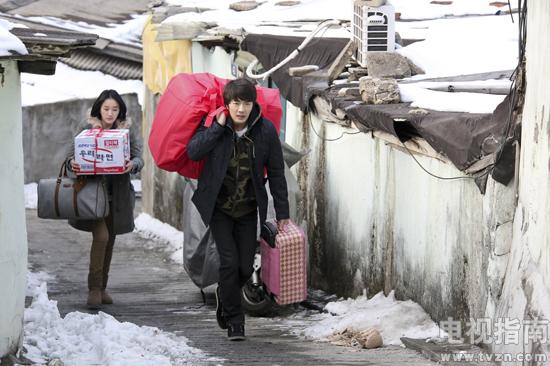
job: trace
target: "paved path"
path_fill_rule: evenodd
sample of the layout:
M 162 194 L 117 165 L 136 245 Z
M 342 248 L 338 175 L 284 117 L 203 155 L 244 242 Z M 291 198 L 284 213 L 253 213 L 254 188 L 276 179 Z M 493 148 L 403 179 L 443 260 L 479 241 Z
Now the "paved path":
M 224 364 L 257 365 L 434 365 L 416 352 L 398 347 L 386 347 L 381 349 L 355 351 L 329 344 L 304 340 L 292 335 L 274 318 L 247 318 L 247 340 L 243 342 L 230 342 L 216 324 L 213 291 L 207 292 L 207 305 L 203 304 L 200 292 L 187 276 L 181 266 L 168 261 L 165 253 L 157 249 L 147 249 L 148 241 L 134 233 L 117 237 L 112 264 L 109 288 L 116 304 L 105 307 L 103 311 L 112 315 L 120 321 L 126 321 L 141 325 L 153 326 L 188 338 L 191 346 L 201 349 L 211 356 L 224 359 Z M 37 219 L 35 210 L 27 210 L 27 225 L 29 245 L 29 265 L 34 271 L 42 270 L 55 276 L 55 281 L 48 285 L 50 299 L 58 300 L 58 307 L 62 316 L 73 311 L 89 312 L 85 306 L 87 292 L 86 283 L 89 249 L 92 234 L 76 231 L 63 221 Z M 277 318 L 291 315 L 295 309 L 287 307 L 276 311 Z

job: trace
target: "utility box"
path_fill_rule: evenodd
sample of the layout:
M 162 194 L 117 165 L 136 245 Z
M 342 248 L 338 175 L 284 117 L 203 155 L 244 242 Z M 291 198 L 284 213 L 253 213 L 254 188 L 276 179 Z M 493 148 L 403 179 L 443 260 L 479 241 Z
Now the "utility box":
M 354 40 L 357 44 L 357 50 L 355 56 L 358 63 L 363 67 L 367 67 L 366 60 L 366 53 L 370 51 L 381 51 L 392 52 L 395 48 L 395 8 L 390 4 L 377 7 L 369 6 L 373 1 L 358 0 L 354 0 L 354 13 L 352 26 L 353 28 L 353 36 Z

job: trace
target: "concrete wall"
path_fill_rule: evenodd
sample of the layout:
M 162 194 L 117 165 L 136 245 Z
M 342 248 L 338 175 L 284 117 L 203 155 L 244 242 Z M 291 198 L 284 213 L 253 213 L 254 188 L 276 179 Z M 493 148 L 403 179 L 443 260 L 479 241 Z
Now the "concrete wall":
M 144 101 L 143 127 L 144 141 L 144 167 L 141 173 L 142 185 L 142 205 L 143 211 L 154 217 L 175 227 L 182 231 L 183 197 L 183 189 L 185 185 L 185 180 L 176 173 L 164 171 L 156 167 L 148 146 L 148 138 L 160 96 L 152 93 L 146 86 Z
M 95 99 L 86 99 L 74 100 L 23 107 L 23 140 L 25 175 L 25 183 L 37 182 L 41 179 L 56 176 L 66 155 L 68 146 L 72 140 L 79 124 L 85 120 Z M 136 94 L 126 94 L 122 96 L 127 106 L 127 115 L 133 120 L 133 128 L 141 128 L 142 113 Z
M 511 249 L 503 292 L 494 314 L 494 318 L 505 318 L 516 319 L 520 321 L 537 319 L 550 320 L 550 235 L 549 231 L 550 213 L 550 91 L 547 84 L 550 79 L 550 41 L 546 35 L 550 26 L 550 3 L 545 1 L 528 0 L 526 63 L 526 91 L 522 122 L 520 171 L 518 204 L 515 216 Z M 550 342 L 530 342 L 525 346 L 522 339 L 518 345 L 510 344 L 495 345 L 495 349 L 500 352 L 546 354 L 550 363 Z
M 146 87 L 145 96 L 143 132 L 145 144 L 144 154 L 145 164 L 141 174 L 142 180 L 142 202 L 144 212 L 181 230 L 182 228 L 183 198 L 184 178 L 175 173 L 164 171 L 156 167 L 148 148 L 147 141 L 150 131 L 160 96 L 153 93 Z M 209 72 L 220 77 L 231 78 L 231 55 L 225 52 L 222 48 L 216 47 L 212 49 L 205 48 L 198 43 L 193 43 L 192 50 L 193 73 Z
M 4 73 L 0 77 L 3 81 L 0 85 L 0 147 L 0 171 L 2 175 L 0 182 L 0 235 L 0 359 L 7 354 L 16 352 L 21 340 L 22 334 L 27 266 L 27 236 L 25 218 L 25 209 L 23 185 L 23 157 L 21 113 L 21 94 L 19 73 L 16 61 L 1 61 L 0 66 L 4 69 Z
M 325 142 L 315 134 L 331 139 L 339 136 L 347 129 L 338 125 L 320 121 L 316 115 L 305 115 L 290 105 L 287 111 L 287 143 L 299 149 L 311 148 L 311 153 L 293 170 L 298 179 L 304 198 L 301 216 L 308 224 L 311 285 L 343 296 L 358 295 L 366 288 L 369 295 L 394 289 L 398 298 L 414 300 L 423 306 L 434 319 L 466 319 L 470 316 L 483 316 L 492 292 L 499 293 L 504 264 L 490 261 L 511 236 L 514 199 L 513 185 L 505 187 L 490 180 L 486 194 L 482 195 L 471 178 L 449 181 L 439 180 L 425 173 L 408 154 L 395 149 L 382 140 L 367 134 L 345 135 L 337 141 Z M 463 176 L 452 164 L 424 156 L 415 156 L 426 169 L 437 175 L 446 177 Z

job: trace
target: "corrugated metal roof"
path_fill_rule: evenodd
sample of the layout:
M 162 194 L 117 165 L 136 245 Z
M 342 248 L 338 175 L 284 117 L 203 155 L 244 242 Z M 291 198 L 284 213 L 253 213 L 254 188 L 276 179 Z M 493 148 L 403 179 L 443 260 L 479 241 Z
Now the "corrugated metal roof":
M 31 28 L 12 28 L 10 32 L 22 41 L 28 51 L 27 55 L 7 56 L 1 56 L 0 59 L 8 58 L 22 60 L 54 60 L 58 57 L 70 55 L 71 51 L 76 48 L 93 46 L 98 38 L 98 36 L 94 34 L 83 33 L 79 32 L 37 29 Z
M 99 36 L 95 34 L 85 33 L 73 31 L 50 30 L 27 28 L 11 28 L 10 32 L 19 38 L 24 44 L 46 44 L 64 46 L 74 47 L 89 46 L 94 45 Z
M 100 71 L 121 79 L 142 79 L 142 66 L 143 52 L 141 47 L 126 44 L 116 43 L 92 34 L 62 30 L 54 26 L 37 23 L 33 21 L 4 14 L 0 14 L 1 19 L 23 24 L 31 28 L 14 28 L 10 31 L 24 42 L 30 54 L 19 58 L 24 59 L 49 56 L 54 57 L 66 56 L 58 60 L 77 69 L 91 71 Z
M 93 52 L 86 49 L 79 49 L 71 52 L 71 57 L 67 58 L 59 58 L 60 61 L 70 66 L 81 70 L 100 71 L 116 77 L 120 79 L 142 79 L 142 63 L 124 59 L 112 57 L 108 55 Z

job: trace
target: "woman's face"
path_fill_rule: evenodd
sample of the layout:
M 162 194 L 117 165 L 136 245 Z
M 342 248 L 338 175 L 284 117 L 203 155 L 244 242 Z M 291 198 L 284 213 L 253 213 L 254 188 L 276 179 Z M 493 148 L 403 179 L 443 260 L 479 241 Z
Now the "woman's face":
M 100 109 L 101 119 L 104 124 L 108 127 L 112 126 L 115 121 L 117 120 L 119 113 L 120 108 L 118 103 L 113 99 L 106 99 L 103 103 Z

